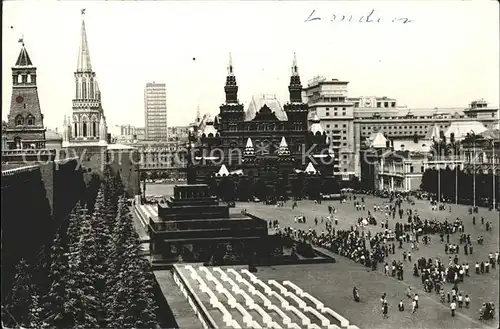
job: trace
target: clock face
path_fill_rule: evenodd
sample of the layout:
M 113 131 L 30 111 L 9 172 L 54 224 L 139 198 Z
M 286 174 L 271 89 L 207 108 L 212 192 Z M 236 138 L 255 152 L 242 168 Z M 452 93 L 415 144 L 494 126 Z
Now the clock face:
M 369 106 L 371 104 L 370 100 L 365 100 L 365 105 Z
M 24 99 L 23 97 L 19 95 L 19 96 L 16 97 L 16 101 L 17 103 L 21 103 L 25 100 Z

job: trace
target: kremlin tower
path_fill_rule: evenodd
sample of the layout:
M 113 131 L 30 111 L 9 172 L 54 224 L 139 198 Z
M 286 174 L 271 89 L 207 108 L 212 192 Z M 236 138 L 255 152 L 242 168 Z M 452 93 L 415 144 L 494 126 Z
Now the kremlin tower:
M 5 129 L 2 130 L 6 148 L 11 149 L 45 149 L 46 145 L 45 128 L 43 122 L 44 117 L 41 111 L 37 88 L 37 79 L 36 68 L 32 63 L 24 44 L 24 40 L 20 39 L 22 46 L 17 60 L 12 69 L 13 86 L 9 116 Z
M 80 42 L 76 72 L 74 73 L 75 81 L 75 95 L 72 103 L 72 115 L 65 119 L 65 126 L 63 147 L 71 147 L 106 146 L 107 142 L 107 131 L 106 120 L 102 106 L 101 99 L 101 95 L 95 73 L 92 69 L 91 61 L 84 19 L 82 19 Z

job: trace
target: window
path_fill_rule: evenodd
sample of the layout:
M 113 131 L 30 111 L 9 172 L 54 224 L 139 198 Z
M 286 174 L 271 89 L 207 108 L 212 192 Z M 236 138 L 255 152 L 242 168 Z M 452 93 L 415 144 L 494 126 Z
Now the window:
M 337 116 L 339 114 L 336 112 L 334 112 L 334 116 Z
M 328 112 L 326 112 L 326 116 L 330 116 L 330 113 Z
M 87 123 L 85 122 L 84 121 L 82 126 L 83 132 L 83 137 L 87 137 Z
M 326 124 L 326 128 L 330 128 L 330 125 L 328 124 Z
M 414 173 L 414 167 L 412 166 L 410 166 L 410 173 Z
M 343 128 L 346 128 L 346 124 L 343 124 Z
M 16 116 L 15 120 L 16 126 L 23 125 L 24 123 L 24 119 L 21 115 L 17 115 L 19 116 Z
M 35 119 L 30 113 L 27 117 L 27 125 L 31 125 L 30 126 L 34 125 L 35 121 Z

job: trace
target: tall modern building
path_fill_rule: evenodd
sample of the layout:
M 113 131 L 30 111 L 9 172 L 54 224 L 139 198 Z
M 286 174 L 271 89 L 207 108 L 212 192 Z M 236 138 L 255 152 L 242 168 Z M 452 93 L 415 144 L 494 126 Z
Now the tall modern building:
M 167 127 L 167 116 L 166 93 L 166 85 L 163 83 L 157 83 L 153 82 L 151 83 L 147 83 L 144 92 L 144 101 L 145 123 L 146 140 L 163 141 L 167 141 L 168 136 Z

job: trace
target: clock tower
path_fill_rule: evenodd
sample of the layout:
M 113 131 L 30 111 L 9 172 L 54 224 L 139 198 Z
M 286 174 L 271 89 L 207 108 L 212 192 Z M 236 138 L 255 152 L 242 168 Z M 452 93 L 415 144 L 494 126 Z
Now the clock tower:
M 3 131 L 8 149 L 44 149 L 46 145 L 45 130 L 43 120 L 43 115 L 40 108 L 36 80 L 36 67 L 34 67 L 23 42 L 21 38 L 22 46 L 18 58 L 15 64 L 12 68 L 12 79 L 13 86 L 10 110 L 6 127 Z

